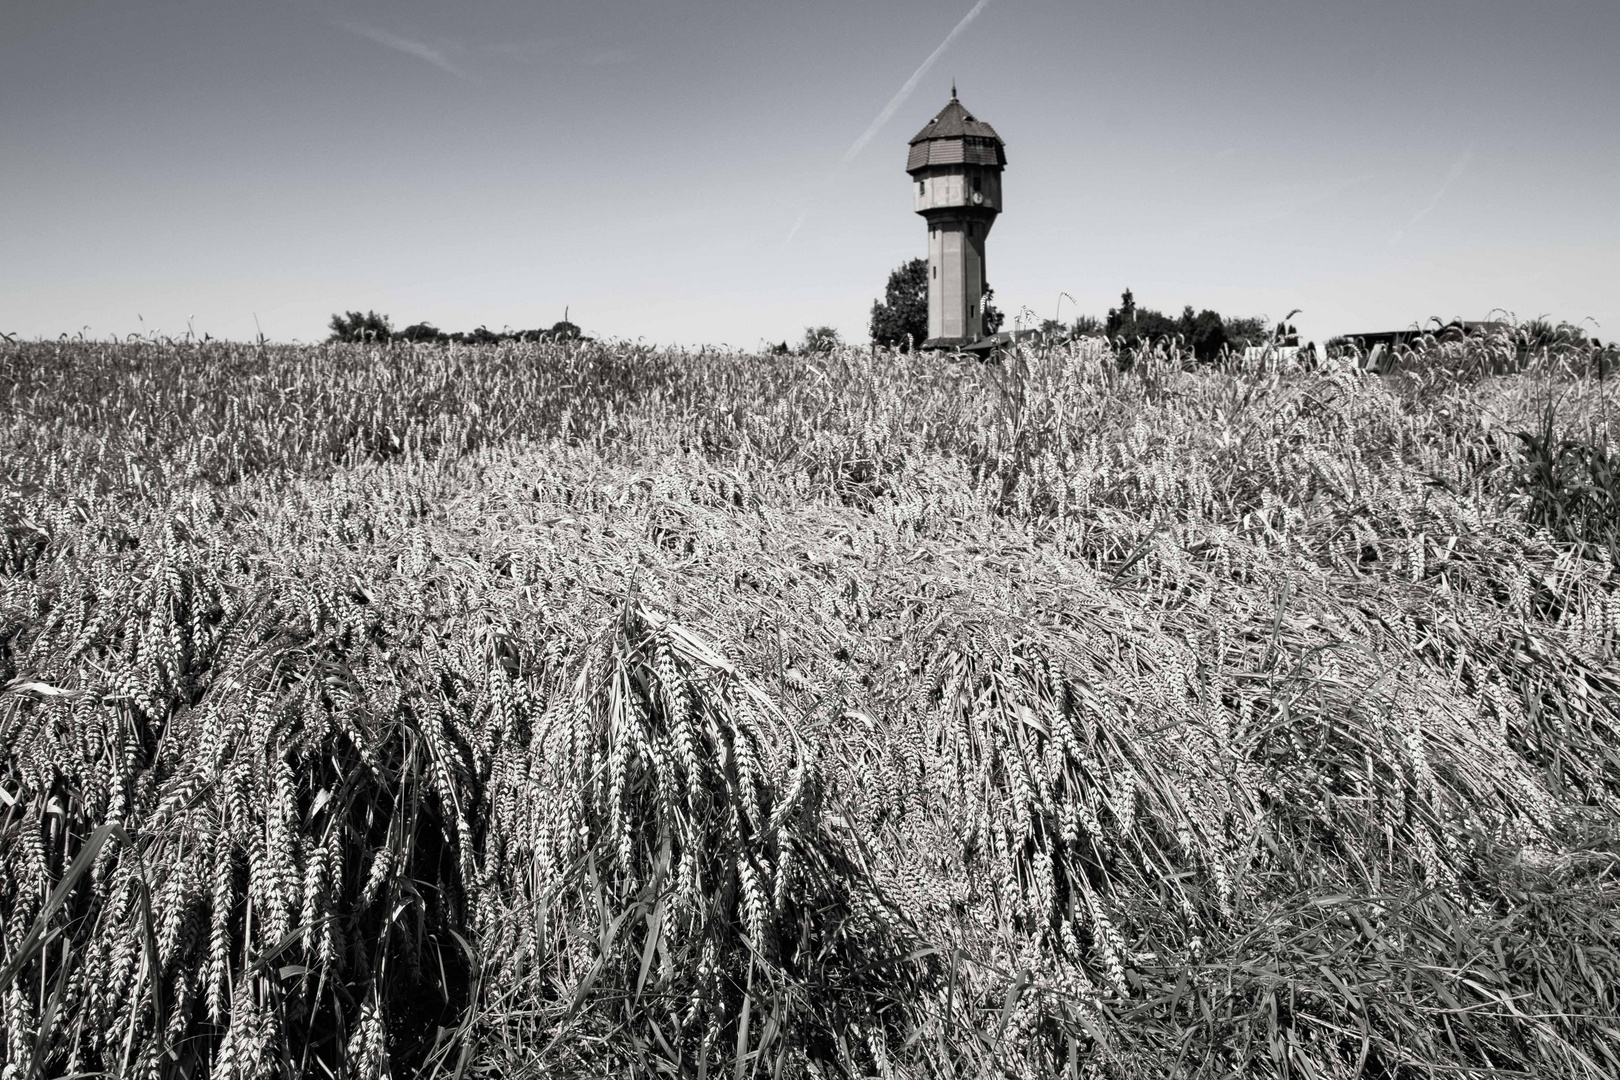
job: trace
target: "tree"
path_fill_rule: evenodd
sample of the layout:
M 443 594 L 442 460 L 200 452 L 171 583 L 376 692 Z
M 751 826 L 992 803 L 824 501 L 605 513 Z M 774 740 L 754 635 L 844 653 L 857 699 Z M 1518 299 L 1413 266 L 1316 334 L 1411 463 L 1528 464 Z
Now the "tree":
M 1128 288 L 1123 291 L 1121 305 L 1117 312 L 1120 322 L 1126 322 L 1133 321 L 1137 310 L 1132 290 Z M 1116 313 L 1115 309 L 1110 309 L 1108 315 L 1109 331 L 1112 335 Z
M 1004 314 L 993 305 L 993 289 L 986 283 L 981 299 L 981 306 L 984 332 L 986 336 L 996 334 L 1004 323 Z
M 1228 345 L 1229 339 L 1225 324 L 1218 312 L 1208 309 L 1195 313 L 1191 305 L 1186 305 L 1178 319 L 1173 319 L 1155 310 L 1138 307 L 1131 290 L 1123 291 L 1120 307 L 1109 309 L 1103 328 L 1108 337 L 1128 349 L 1149 345 L 1168 338 L 1179 337 L 1199 361 L 1206 362 L 1216 359 Z
M 871 310 L 870 335 L 873 344 L 905 349 L 921 345 L 928 335 L 928 264 L 924 258 L 915 258 L 903 264 L 889 274 L 883 301 L 874 301 Z
M 1221 316 L 1212 310 L 1206 309 L 1194 315 L 1192 306 L 1188 305 L 1184 309 L 1178 329 L 1185 342 L 1190 346 L 1196 359 L 1201 362 L 1208 362 L 1217 358 L 1227 346 L 1228 340 Z
M 1110 339 L 1121 340 L 1128 347 L 1151 342 L 1178 333 L 1177 322 L 1155 310 L 1138 308 L 1131 290 L 1127 289 L 1123 293 L 1120 307 L 1109 309 L 1105 323 L 1105 332 Z
M 334 313 L 329 323 L 332 332 L 327 342 L 360 343 L 364 342 L 389 341 L 394 334 L 388 316 L 369 311 L 362 315 L 358 310 L 345 313 Z
M 504 340 L 506 336 L 490 331 L 485 325 L 481 325 L 472 331 L 468 332 L 457 332 L 451 335 L 452 340 L 460 343 L 481 344 L 497 344 Z
M 450 340 L 449 335 L 438 329 L 430 323 L 424 322 L 419 322 L 399 331 L 396 336 L 403 340 L 410 342 L 446 342 Z
M 800 350 L 807 353 L 830 352 L 841 343 L 840 336 L 835 328 L 828 326 L 806 327 L 803 343 Z
M 1225 329 L 1229 345 L 1236 350 L 1264 345 L 1270 340 L 1271 333 L 1264 318 L 1256 317 L 1233 318 L 1225 321 Z
M 553 324 L 550 330 L 546 332 L 548 337 L 553 340 L 579 340 L 583 335 L 580 327 L 565 319 Z
M 1104 331 L 1103 321 L 1091 315 L 1079 315 L 1072 324 L 1066 324 L 1055 318 L 1044 319 L 1041 323 L 1039 329 L 1042 338 L 1049 343 L 1076 340 L 1085 337 L 1102 335 Z

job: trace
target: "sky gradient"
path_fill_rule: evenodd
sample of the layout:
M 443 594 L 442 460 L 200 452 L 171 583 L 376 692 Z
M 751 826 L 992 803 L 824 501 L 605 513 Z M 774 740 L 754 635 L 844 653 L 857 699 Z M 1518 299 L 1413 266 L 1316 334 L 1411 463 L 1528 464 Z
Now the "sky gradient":
M 1601 339 L 1620 336 L 1620 10 L 1616 1 L 1283 3 L 1278 0 L 1150 0 L 1105 4 L 988 0 L 948 43 L 973 1 L 657 2 L 284 3 L 7 0 L 0 24 L 0 331 L 32 337 L 205 333 L 234 339 L 321 340 L 331 311 L 366 308 L 451 329 L 545 327 L 568 314 L 590 334 L 668 344 L 759 346 L 828 323 L 858 342 L 890 269 L 926 250 L 904 169 L 906 140 L 945 103 L 954 76 L 963 102 L 1006 140 L 1005 209 L 987 243 L 988 276 L 1009 319 L 1101 314 L 1130 286 L 1141 305 L 1175 313 L 1184 305 L 1276 318 L 1295 308 L 1307 337 L 1403 327 L 1432 317 L 1594 319 Z

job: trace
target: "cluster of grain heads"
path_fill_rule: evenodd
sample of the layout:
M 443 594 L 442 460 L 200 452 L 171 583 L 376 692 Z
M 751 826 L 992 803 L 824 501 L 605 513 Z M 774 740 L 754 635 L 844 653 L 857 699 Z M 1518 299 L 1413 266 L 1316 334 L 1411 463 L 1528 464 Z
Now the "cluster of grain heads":
M 864 1069 L 904 1037 L 903 988 L 929 977 L 926 965 L 901 959 L 916 948 L 906 922 L 826 828 L 814 755 L 790 741 L 771 701 L 713 649 L 671 620 L 632 608 L 591 634 L 566 619 L 527 632 L 394 602 L 379 585 L 316 583 L 226 551 L 197 550 L 171 522 L 133 551 L 92 549 L 82 532 L 51 537 L 56 555 L 82 541 L 81 559 L 60 558 L 4 578 L 0 622 L 8 672 L 0 703 L 2 818 L 5 1066 L 22 1071 L 238 1076 L 333 1074 L 371 1076 L 470 1054 L 484 1032 L 522 1026 L 558 1055 L 599 1044 L 614 1070 L 748 1059 L 769 1071 L 814 1058 Z M 590 1038 L 630 1023 L 634 1041 Z
M 507 1069 L 577 1069 L 594 1073 L 700 1075 L 723 1067 L 745 1075 L 794 1075 L 815 1064 L 857 1074 L 883 1067 L 912 1022 L 905 1003 L 933 977 L 928 963 L 907 957 L 917 949 L 914 930 L 826 826 L 816 756 L 793 733 L 773 702 L 728 659 L 681 625 L 638 605 L 591 643 L 528 736 L 496 764 L 490 799 L 506 811 L 490 825 L 490 847 L 511 863 L 506 892 L 490 901 L 489 931 L 503 960 L 483 1005 L 482 1023 L 507 1030 L 506 1047 L 529 1046 L 532 1056 L 506 1063 Z M 533 1044 L 521 1037 L 524 1027 L 550 1034 Z
M 37 1003 L 28 1054 L 43 1070 L 211 1071 L 222 1076 L 295 1072 L 318 1060 L 333 1068 L 356 1033 L 375 1042 L 361 1000 L 380 1018 L 390 1002 L 425 1000 L 414 991 L 430 949 L 454 943 L 456 867 L 434 838 L 456 835 L 421 717 L 439 705 L 433 690 L 383 669 L 372 633 L 376 618 L 346 597 L 286 581 L 280 591 L 252 586 L 224 560 L 193 559 L 174 541 L 112 576 L 75 580 L 71 573 L 8 583 L 10 601 L 31 590 L 45 613 L 9 630 L 15 661 L 28 676 L 0 697 L 0 726 L 10 810 L 0 834 L 8 865 L 5 928 L 8 946 L 39 926 L 54 942 L 11 972 L 18 987 L 56 987 L 54 994 L 24 995 L 21 1009 Z M 77 876 L 63 871 L 104 822 L 120 827 Z
M 1195 942 L 1232 913 L 1234 895 L 1254 854 L 1260 778 L 1227 738 L 1225 712 L 1201 698 L 1190 660 L 1159 637 L 1122 656 L 1104 657 L 1073 636 L 1029 626 L 1009 634 L 1006 625 L 980 623 L 940 639 L 931 658 L 930 775 L 949 811 L 965 874 L 983 894 L 992 936 L 1000 940 L 999 965 L 962 972 L 961 1001 L 1005 1008 L 1006 1065 L 1027 1071 L 1058 1068 L 1084 1044 L 1091 1060 L 1107 1041 L 1104 1004 L 1128 1000 L 1141 986 L 1142 961 L 1197 951 Z
M 1613 742 L 1605 737 L 1620 705 L 1605 674 L 1544 641 L 1540 680 L 1567 680 L 1559 691 L 1529 691 L 1510 658 L 1467 636 L 1436 653 L 1438 640 L 1370 618 L 1325 629 L 1276 622 L 1267 641 L 1218 608 L 1197 638 L 1122 619 L 1101 596 L 1068 595 L 1069 627 L 959 611 L 960 623 L 922 644 L 921 669 L 931 688 L 916 717 L 894 701 L 893 730 L 921 723 L 925 741 L 910 771 L 931 795 L 911 801 L 942 806 L 959 859 L 946 861 L 945 876 L 966 882 L 965 913 L 927 922 L 934 939 L 963 948 L 925 1030 L 942 1043 L 948 1031 L 979 1030 L 980 1066 L 1046 1076 L 1073 1059 L 1122 1070 L 1162 1068 L 1193 1049 L 1249 1075 L 1352 1075 L 1365 1043 L 1373 1060 L 1458 1061 L 1498 1056 L 1544 1022 L 1494 1017 L 1499 1005 L 1484 982 L 1448 992 L 1445 926 L 1469 926 L 1486 940 L 1508 922 L 1550 918 L 1564 904 L 1594 920 L 1581 962 L 1595 974 L 1570 990 L 1588 1011 L 1613 996 L 1604 974 L 1618 958 L 1602 944 L 1608 902 L 1559 890 L 1532 918 L 1516 911 L 1527 887 L 1499 862 L 1504 851 L 1541 866 L 1591 822 L 1612 820 Z M 1275 1005 L 1277 979 L 1318 948 L 1344 967 L 1311 968 L 1321 986 L 1280 1013 L 1264 1039 L 1233 1033 Z M 1587 1012 L 1546 1030 L 1527 1060 L 1562 1069 L 1590 1029 Z M 1463 1043 L 1415 1037 L 1419 1014 L 1446 1025 L 1466 998 L 1478 1009 Z M 1561 717 L 1533 717 L 1520 705 L 1524 692 L 1562 702 Z M 1400 979 L 1413 991 L 1400 1009 L 1366 1005 Z M 1529 748 L 1558 745 L 1558 770 L 1544 773 Z M 1188 1033 L 1175 1052 L 1159 1040 L 1178 1024 Z M 857 783 L 867 793 L 887 787 L 875 771 Z

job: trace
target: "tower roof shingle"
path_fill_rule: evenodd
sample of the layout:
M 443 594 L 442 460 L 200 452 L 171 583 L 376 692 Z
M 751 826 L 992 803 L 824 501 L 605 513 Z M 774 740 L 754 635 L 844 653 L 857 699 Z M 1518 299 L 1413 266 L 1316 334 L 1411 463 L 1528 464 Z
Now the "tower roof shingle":
M 1002 141 L 991 125 L 977 119 L 953 96 L 949 103 L 909 141 L 911 145 L 934 139 L 971 137 L 993 139 L 1000 145 Z
M 956 164 L 965 163 L 1005 166 L 1006 160 L 1003 141 L 991 126 L 973 116 L 956 98 L 953 87 L 953 96 L 946 106 L 927 123 L 909 142 L 908 171 L 934 164 Z

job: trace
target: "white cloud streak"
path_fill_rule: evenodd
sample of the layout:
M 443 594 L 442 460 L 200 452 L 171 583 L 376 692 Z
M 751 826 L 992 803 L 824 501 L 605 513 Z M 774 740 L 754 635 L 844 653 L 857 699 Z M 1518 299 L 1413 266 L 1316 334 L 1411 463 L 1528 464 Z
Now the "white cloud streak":
M 373 27 L 351 22 L 337 22 L 335 25 L 383 46 L 424 61 L 445 72 L 460 78 L 466 79 L 470 77 L 451 63 L 440 50 L 432 46 Z
M 923 78 L 956 39 L 989 5 L 992 0 L 977 0 L 974 5 L 946 36 L 940 44 L 922 63 L 884 107 L 864 132 L 851 144 L 834 173 L 835 176 L 869 144 L 915 90 Z M 791 242 L 806 222 L 809 210 L 807 206 L 802 208 L 783 243 Z
M 785 243 L 793 239 L 803 225 L 808 215 L 808 207 L 804 207 L 800 212 L 797 217 L 784 242 Z
M 992 0 L 978 0 L 973 6 L 885 106 L 865 131 L 854 141 L 845 154 L 843 160 L 848 162 L 854 159 L 872 140 L 913 92 L 921 80 L 955 40 L 989 5 Z
M 1403 227 L 1397 230 L 1388 242 L 1388 246 L 1393 246 L 1403 238 L 1406 231 L 1414 226 L 1436 208 L 1446 193 L 1464 174 L 1473 156 L 1473 149 L 1469 148 L 1450 167 L 1444 180 L 1427 205 L 1417 211 Z

